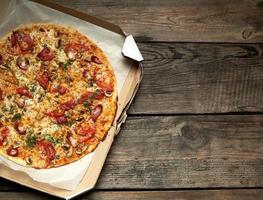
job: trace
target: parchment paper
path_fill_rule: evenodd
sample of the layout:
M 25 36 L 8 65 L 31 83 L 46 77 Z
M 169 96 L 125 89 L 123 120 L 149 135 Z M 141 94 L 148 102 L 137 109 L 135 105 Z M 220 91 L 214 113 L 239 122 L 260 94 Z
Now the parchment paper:
M 113 67 L 117 79 L 118 93 L 122 90 L 123 85 L 129 71 L 129 65 L 126 64 L 127 60 L 123 58 L 121 53 L 124 41 L 124 37 L 116 33 L 114 33 L 85 21 L 44 6 L 37 3 L 25 0 L 10 0 L 12 1 L 2 0 L 0 10 L 0 37 L 4 36 L 7 33 L 18 26 L 33 23 L 56 23 L 64 25 L 68 25 L 76 29 L 87 36 L 102 48 L 108 57 Z M 22 171 L 28 174 L 33 180 L 49 184 L 56 187 L 68 190 L 74 190 L 83 177 L 93 158 L 96 154 L 96 150 L 94 152 L 75 162 L 65 166 L 51 169 L 43 169 L 39 170 L 21 166 L 1 156 L 0 157 L 0 163 L 1 163 L 15 170 Z

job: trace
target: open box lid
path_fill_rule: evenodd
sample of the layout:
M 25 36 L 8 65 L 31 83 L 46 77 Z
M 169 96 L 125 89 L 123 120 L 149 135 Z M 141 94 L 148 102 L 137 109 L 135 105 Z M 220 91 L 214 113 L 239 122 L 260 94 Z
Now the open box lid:
M 126 113 L 138 89 L 143 74 L 141 61 L 143 60 L 142 56 L 132 36 L 128 36 L 124 33 L 120 27 L 97 18 L 77 11 L 72 9 L 61 6 L 52 2 L 41 0 L 33 0 L 36 2 L 51 8 L 73 16 L 91 23 L 118 34 L 124 38 L 124 45 L 122 51 L 123 56 L 127 57 L 127 62 L 130 67 L 129 73 L 123 87 L 126 89 L 121 91 L 121 98 L 119 98 L 118 105 L 119 108 L 116 115 L 116 119 L 113 127 L 109 131 L 107 136 L 103 142 L 99 146 L 96 151 L 96 155 L 93 159 L 85 175 L 80 183 L 75 190 L 70 191 L 62 189 L 57 188 L 44 183 L 40 183 L 33 180 L 26 174 L 22 172 L 15 171 L 5 166 L 0 165 L 0 176 L 4 178 L 35 189 L 56 196 L 66 199 L 72 198 L 76 196 L 94 188 L 108 153 L 114 139 L 114 136 L 118 134 L 121 124 L 125 122 L 127 116 Z

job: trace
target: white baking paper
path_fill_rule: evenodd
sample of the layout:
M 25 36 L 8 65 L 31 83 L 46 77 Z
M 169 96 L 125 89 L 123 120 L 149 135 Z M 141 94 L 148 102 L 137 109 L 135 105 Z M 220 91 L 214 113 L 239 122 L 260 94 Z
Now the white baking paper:
M 124 58 L 121 53 L 125 38 L 122 36 L 92 24 L 85 21 L 33 2 L 25 0 L 1 0 L 1 7 L 6 6 L 6 12 L 0 14 L 0 37 L 2 37 L 13 29 L 21 25 L 33 23 L 56 23 L 71 26 L 87 36 L 102 48 L 108 57 L 113 67 L 117 80 L 119 94 L 122 88 L 129 71 L 129 65 L 127 59 Z M 65 166 L 49 169 L 35 169 L 21 166 L 1 156 L 0 157 L 0 162 L 14 170 L 22 171 L 28 174 L 33 180 L 49 184 L 56 187 L 68 190 L 74 190 L 78 184 L 82 179 L 94 156 L 96 156 L 96 151 L 75 162 Z

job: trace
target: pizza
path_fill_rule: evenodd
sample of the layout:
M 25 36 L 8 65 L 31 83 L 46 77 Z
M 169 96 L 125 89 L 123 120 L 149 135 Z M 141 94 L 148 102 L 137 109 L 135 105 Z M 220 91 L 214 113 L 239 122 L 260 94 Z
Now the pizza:
M 57 167 L 71 163 L 94 151 L 100 142 L 104 139 L 114 120 L 117 107 L 116 79 L 110 63 L 104 53 L 97 45 L 84 35 L 70 27 L 54 24 L 31 24 L 15 29 L 0 40 L 0 155 L 21 165 L 38 169 L 43 169 Z

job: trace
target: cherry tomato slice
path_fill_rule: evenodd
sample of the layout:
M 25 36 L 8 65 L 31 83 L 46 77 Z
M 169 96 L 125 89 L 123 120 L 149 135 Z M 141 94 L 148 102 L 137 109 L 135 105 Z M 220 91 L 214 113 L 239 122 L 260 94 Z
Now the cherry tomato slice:
M 28 87 L 24 86 L 17 88 L 16 91 L 17 93 L 23 96 L 25 96 L 29 98 L 32 98 L 32 95 L 29 91 Z

